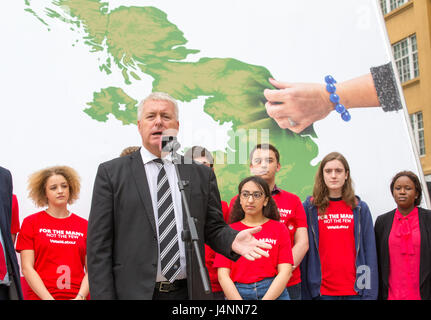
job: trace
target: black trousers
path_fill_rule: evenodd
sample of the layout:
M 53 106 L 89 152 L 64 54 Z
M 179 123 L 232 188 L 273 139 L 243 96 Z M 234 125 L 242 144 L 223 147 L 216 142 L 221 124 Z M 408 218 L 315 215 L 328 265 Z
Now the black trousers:
M 6 300 L 10 300 L 9 293 L 9 287 L 5 285 L 0 284 L 0 300 L 2 301 Z
M 152 300 L 187 300 L 189 299 L 188 294 L 188 288 L 186 284 L 186 281 L 183 281 L 184 285 L 181 286 L 174 290 L 167 292 L 159 291 L 157 287 L 154 291 L 153 295 Z

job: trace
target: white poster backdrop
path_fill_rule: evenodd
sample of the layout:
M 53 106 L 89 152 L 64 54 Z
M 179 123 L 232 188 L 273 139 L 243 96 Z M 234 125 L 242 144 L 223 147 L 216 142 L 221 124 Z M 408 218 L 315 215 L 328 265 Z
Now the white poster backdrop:
M 91 53 L 80 34 L 70 29 L 69 25 L 43 16 L 50 25 L 49 29 L 26 9 L 25 1 L 2 1 L 0 5 L 0 27 L 3 43 L 0 52 L 2 102 L 0 108 L 0 164 L 13 172 L 14 192 L 18 197 L 21 221 L 30 214 L 39 211 L 28 197 L 27 177 L 36 170 L 53 165 L 70 165 L 78 171 L 82 179 L 81 197 L 70 209 L 88 219 L 94 179 L 98 164 L 118 156 L 124 147 L 141 144 L 136 125 L 123 125 L 112 116 L 104 123 L 93 120 L 83 112 L 96 89 L 111 86 L 118 86 L 131 96 L 142 99 L 152 90 L 150 77 L 141 74 L 142 80 L 126 87 L 120 72 L 113 67 L 113 73 L 108 76 L 97 68 L 104 53 Z M 188 41 L 187 47 L 201 50 L 189 60 L 194 61 L 202 57 L 232 57 L 251 64 L 265 66 L 276 79 L 297 82 L 323 82 L 324 76 L 330 73 L 340 82 L 369 72 L 370 67 L 378 66 L 392 60 L 390 48 L 377 0 L 333 0 L 329 1 L 309 0 L 276 0 L 258 1 L 224 0 L 215 1 L 187 0 L 144 1 L 108 0 L 110 11 L 120 6 L 153 6 L 167 13 L 169 21 L 178 26 Z M 313 161 L 314 166 L 329 152 L 338 151 L 345 155 L 350 165 L 356 192 L 369 205 L 374 218 L 395 207 L 389 188 L 390 180 L 397 171 L 411 170 L 423 177 L 416 152 L 411 140 L 405 111 L 384 112 L 379 108 L 351 109 L 352 120 L 345 124 L 334 111 L 325 119 L 314 123 L 319 153 Z M 226 147 L 229 122 L 221 125 L 202 111 L 203 99 L 197 99 L 187 103 L 180 102 L 180 141 L 184 148 L 199 143 L 199 137 L 189 133 L 212 130 L 227 138 L 209 141 L 208 149 L 214 150 Z M 52 1 L 29 1 L 34 11 L 41 16 Z M 189 128 L 187 134 L 181 128 Z

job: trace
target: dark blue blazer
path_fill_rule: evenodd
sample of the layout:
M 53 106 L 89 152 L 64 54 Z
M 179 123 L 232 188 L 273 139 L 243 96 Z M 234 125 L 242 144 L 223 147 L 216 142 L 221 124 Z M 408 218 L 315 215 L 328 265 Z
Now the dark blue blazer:
M 20 274 L 19 267 L 11 235 L 11 229 L 12 187 L 12 180 L 11 173 L 6 169 L 0 166 L 0 226 L 5 246 L 9 277 L 11 281 L 10 292 L 10 299 L 23 299 L 20 282 Z

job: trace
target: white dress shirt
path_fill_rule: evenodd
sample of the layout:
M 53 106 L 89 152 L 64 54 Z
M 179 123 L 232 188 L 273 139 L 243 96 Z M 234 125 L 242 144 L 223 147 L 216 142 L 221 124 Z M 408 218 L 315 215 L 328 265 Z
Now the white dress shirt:
M 181 270 L 176 279 L 186 279 L 186 265 L 185 248 L 183 240 L 181 238 L 181 233 L 183 230 L 183 216 L 181 195 L 178 186 L 178 180 L 173 162 L 170 154 L 162 159 L 164 163 L 164 167 L 168 178 L 169 185 L 171 189 L 172 198 L 174 206 L 174 210 L 178 235 L 180 256 Z M 157 236 L 159 236 L 158 224 L 157 197 L 157 178 L 159 173 L 159 169 L 157 165 L 153 160 L 159 158 L 150 152 L 143 146 L 142 146 L 140 150 L 141 155 L 145 169 L 146 174 L 151 197 L 153 210 L 156 224 Z M 159 250 L 156 282 L 167 281 L 167 279 L 161 274 L 160 251 L 160 247 Z

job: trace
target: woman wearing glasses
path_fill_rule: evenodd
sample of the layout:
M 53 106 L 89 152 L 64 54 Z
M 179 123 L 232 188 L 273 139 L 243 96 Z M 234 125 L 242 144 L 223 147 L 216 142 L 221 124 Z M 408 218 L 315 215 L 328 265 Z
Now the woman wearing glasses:
M 368 206 L 355 195 L 349 166 L 347 161 L 340 153 L 332 152 L 323 158 L 317 171 L 312 197 L 308 197 L 304 203 L 304 207 L 307 217 L 309 244 L 309 250 L 306 254 L 301 264 L 302 292 L 303 299 L 348 300 L 377 299 L 378 288 L 377 258 L 373 222 Z
M 219 282 L 227 299 L 232 300 L 276 300 L 289 300 L 289 295 L 285 286 L 291 277 L 293 260 L 289 232 L 285 225 L 279 222 L 279 214 L 275 203 L 271 196 L 268 184 L 261 177 L 253 176 L 245 179 L 238 185 L 239 196 L 236 200 L 230 215 L 231 228 L 239 231 L 253 227 L 262 226 L 262 230 L 254 235 L 258 239 L 271 244 L 272 248 L 268 250 L 269 258 L 263 257 L 254 261 L 247 260 L 242 257 L 234 262 L 217 253 L 214 265 L 218 270 Z

